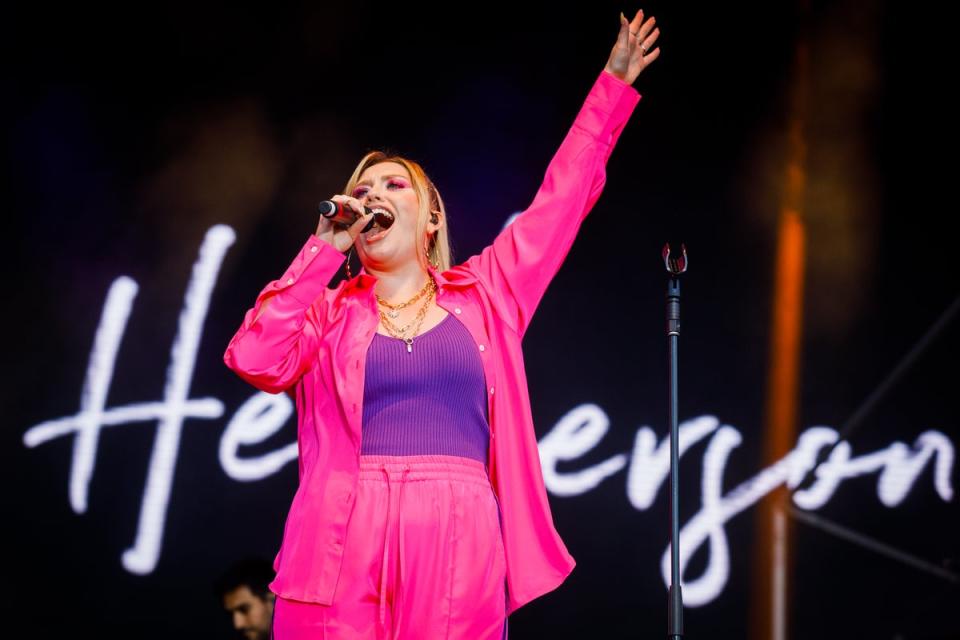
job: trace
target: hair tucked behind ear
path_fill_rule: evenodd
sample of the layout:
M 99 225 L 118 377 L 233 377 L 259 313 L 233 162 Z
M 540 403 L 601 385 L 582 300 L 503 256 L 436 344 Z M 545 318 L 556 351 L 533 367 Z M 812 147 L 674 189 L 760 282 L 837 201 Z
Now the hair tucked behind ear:
M 413 185 L 418 197 L 419 207 L 417 221 L 418 246 L 427 246 L 427 256 L 418 250 L 418 258 L 426 271 L 428 259 L 438 271 L 448 270 L 452 265 L 453 257 L 448 232 L 448 219 L 442 199 L 438 191 L 419 163 L 401 156 L 389 154 L 382 151 L 373 151 L 363 157 L 350 178 L 343 193 L 351 193 L 365 170 L 374 165 L 386 162 L 393 162 L 404 166 L 410 174 Z M 427 239 L 427 223 L 438 215 L 442 216 L 444 225 Z

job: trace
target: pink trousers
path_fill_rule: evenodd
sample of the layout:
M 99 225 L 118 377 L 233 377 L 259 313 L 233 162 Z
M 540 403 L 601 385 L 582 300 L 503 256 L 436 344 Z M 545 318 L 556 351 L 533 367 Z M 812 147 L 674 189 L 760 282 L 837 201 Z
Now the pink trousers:
M 272 632 L 274 640 L 415 640 L 501 640 L 506 637 L 506 566 L 497 501 L 483 463 L 469 458 L 443 455 L 392 456 L 362 455 L 356 501 L 348 525 L 341 573 L 331 606 L 301 602 L 277 597 Z

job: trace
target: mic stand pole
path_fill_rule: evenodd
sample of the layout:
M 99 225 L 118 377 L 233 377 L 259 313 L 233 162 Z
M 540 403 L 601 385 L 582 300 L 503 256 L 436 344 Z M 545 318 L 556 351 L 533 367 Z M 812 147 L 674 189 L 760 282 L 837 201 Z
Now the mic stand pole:
M 662 249 L 662 255 L 666 269 L 669 275 L 666 294 L 666 315 L 670 365 L 669 379 L 670 465 L 671 579 L 668 594 L 668 640 L 681 640 L 683 635 L 683 607 L 680 580 L 679 555 L 679 454 L 678 431 L 678 341 L 680 329 L 680 291 L 679 276 L 687 270 L 687 257 L 685 245 L 681 245 L 681 254 L 679 258 L 671 258 L 669 242 Z

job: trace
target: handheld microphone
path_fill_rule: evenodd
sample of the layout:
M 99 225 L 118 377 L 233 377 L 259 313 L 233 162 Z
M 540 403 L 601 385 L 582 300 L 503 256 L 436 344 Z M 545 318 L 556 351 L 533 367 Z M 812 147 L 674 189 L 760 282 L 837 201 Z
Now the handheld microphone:
M 318 209 L 320 214 L 335 223 L 348 226 L 353 224 L 361 216 L 351 209 L 343 203 L 330 200 L 326 200 L 319 203 Z M 393 224 L 394 220 L 393 216 L 387 213 L 380 212 L 376 212 L 361 233 L 365 233 L 371 229 L 376 222 L 382 229 L 388 228 Z M 370 207 L 364 207 L 367 214 L 371 213 Z

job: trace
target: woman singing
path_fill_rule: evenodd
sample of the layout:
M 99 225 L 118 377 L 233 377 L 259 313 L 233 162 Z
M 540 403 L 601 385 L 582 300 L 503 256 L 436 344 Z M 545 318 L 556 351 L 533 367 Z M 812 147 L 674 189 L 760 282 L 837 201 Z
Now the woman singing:
M 364 156 L 335 202 L 357 213 L 355 222 L 340 225 L 324 217 L 287 270 L 263 289 L 224 353 L 225 364 L 256 388 L 273 393 L 286 391 L 295 397 L 298 416 L 299 486 L 289 510 L 270 588 L 277 595 L 273 625 L 275 639 L 498 639 L 506 637 L 507 615 L 531 600 L 560 586 L 575 564 L 554 527 L 543 482 L 522 359 L 521 340 L 541 297 L 567 254 L 582 222 L 603 190 L 606 161 L 640 97 L 631 86 L 641 71 L 659 57 L 654 20 L 638 12 L 631 22 L 621 15 L 620 31 L 609 58 L 551 163 L 534 201 L 482 253 L 451 266 L 446 210 L 438 191 L 417 162 L 377 152 Z M 363 269 L 346 277 L 330 290 L 329 282 L 355 249 Z

